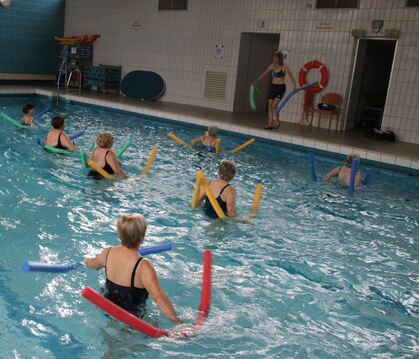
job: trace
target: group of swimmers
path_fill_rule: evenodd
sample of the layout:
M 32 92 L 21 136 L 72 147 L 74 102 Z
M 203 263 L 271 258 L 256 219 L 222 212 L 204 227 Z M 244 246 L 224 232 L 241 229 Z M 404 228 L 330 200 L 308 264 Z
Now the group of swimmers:
M 106 281 L 104 291 L 104 296 L 127 311 L 137 316 L 143 316 L 146 302 L 149 295 L 158 306 L 164 315 L 176 325 L 182 324 L 170 300 L 161 287 L 155 270 L 150 260 L 144 258 L 139 254 L 138 250 L 145 237 L 147 226 L 147 220 L 140 214 L 134 213 L 121 216 L 118 220 L 116 225 L 121 244 L 105 248 L 96 258 L 85 258 L 84 263 L 89 267 L 95 269 L 105 268 Z M 219 178 L 213 179 L 209 184 L 210 188 L 222 210 L 230 217 L 237 216 L 235 205 L 237 191 L 230 183 L 236 174 L 236 164 L 229 160 L 222 160 L 219 166 Z M 121 178 L 127 178 L 115 153 L 112 149 L 114 142 L 111 132 L 106 131 L 99 134 L 96 139 L 96 147 L 90 155 L 90 158 L 109 174 L 115 174 Z M 65 126 L 64 118 L 56 115 L 51 122 L 53 128 L 47 134 L 45 144 L 52 147 L 71 150 L 79 150 L 64 132 Z M 192 140 L 191 145 L 209 152 L 214 152 L 215 143 L 218 133 L 218 127 L 209 127 L 206 134 Z M 326 181 L 336 176 L 345 185 L 349 185 L 352 161 L 357 155 L 348 155 L 346 164 L 331 171 L 325 176 Z M 205 190 L 201 187 L 198 199 L 199 203 L 205 200 L 204 209 L 206 214 L 210 217 L 218 217 L 207 196 Z M 33 119 L 35 107 L 29 104 L 24 107 L 25 116 L 21 119 L 24 124 L 32 126 L 36 124 Z M 93 169 L 88 175 L 98 179 L 103 177 Z M 356 175 L 356 187 L 360 185 L 361 175 L 359 171 Z M 191 330 L 191 325 L 186 327 Z M 182 330 L 186 329 L 183 324 Z

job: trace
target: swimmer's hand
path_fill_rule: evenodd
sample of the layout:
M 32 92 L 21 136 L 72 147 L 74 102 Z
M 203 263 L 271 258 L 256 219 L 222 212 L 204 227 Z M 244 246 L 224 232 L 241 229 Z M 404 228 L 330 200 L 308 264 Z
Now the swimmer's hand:
M 171 332 L 170 337 L 181 339 L 184 338 L 188 338 L 192 337 L 196 335 L 198 331 L 198 326 L 197 326 L 193 324 L 178 324 L 175 331 Z
M 92 267 L 92 263 L 94 259 L 92 258 L 84 258 L 83 263 L 87 266 L 91 268 Z

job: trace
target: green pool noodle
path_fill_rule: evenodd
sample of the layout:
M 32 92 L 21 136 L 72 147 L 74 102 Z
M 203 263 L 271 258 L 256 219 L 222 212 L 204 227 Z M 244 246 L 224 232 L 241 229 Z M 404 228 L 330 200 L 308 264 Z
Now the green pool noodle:
M 2 117 L 10 122 L 16 126 L 20 128 L 24 128 L 27 126 L 25 126 L 19 122 L 15 120 L 6 114 L 2 112 L 0 112 L 0 116 L 2 116 Z
M 88 168 L 87 157 L 86 152 L 82 149 L 81 149 L 80 154 L 82 161 L 82 165 L 84 169 Z
M 257 87 L 253 86 L 250 87 L 249 100 L 250 106 L 253 111 L 255 111 L 257 109 L 254 98 L 255 97 L 254 92 L 255 94 L 255 89 L 259 94 L 261 93 L 259 89 Z
M 132 143 L 131 139 L 130 141 L 129 139 L 123 146 L 121 149 L 117 154 L 117 158 L 120 158 L 122 155 Z
M 45 145 L 44 148 L 52 152 L 63 154 L 74 157 L 81 157 L 80 152 L 73 152 L 68 150 L 60 149 L 47 145 Z

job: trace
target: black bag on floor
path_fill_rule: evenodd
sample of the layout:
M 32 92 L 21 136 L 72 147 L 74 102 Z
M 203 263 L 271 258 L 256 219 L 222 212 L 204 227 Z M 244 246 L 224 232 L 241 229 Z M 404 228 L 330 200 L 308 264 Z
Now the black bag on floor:
M 323 110 L 332 111 L 336 111 L 337 109 L 337 107 L 335 105 L 331 104 L 323 103 L 319 103 L 318 106 L 319 109 Z

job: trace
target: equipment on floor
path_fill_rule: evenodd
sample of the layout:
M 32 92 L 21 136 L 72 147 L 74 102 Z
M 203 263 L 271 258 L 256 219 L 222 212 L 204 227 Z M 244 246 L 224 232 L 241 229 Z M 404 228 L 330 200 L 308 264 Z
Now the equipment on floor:
M 162 77 L 158 74 L 154 72 L 148 71 L 138 70 L 130 72 L 123 78 L 121 85 L 121 89 L 124 95 L 128 97 L 144 100 L 155 100 L 162 96 L 165 91 L 166 86 L 164 81 Z

